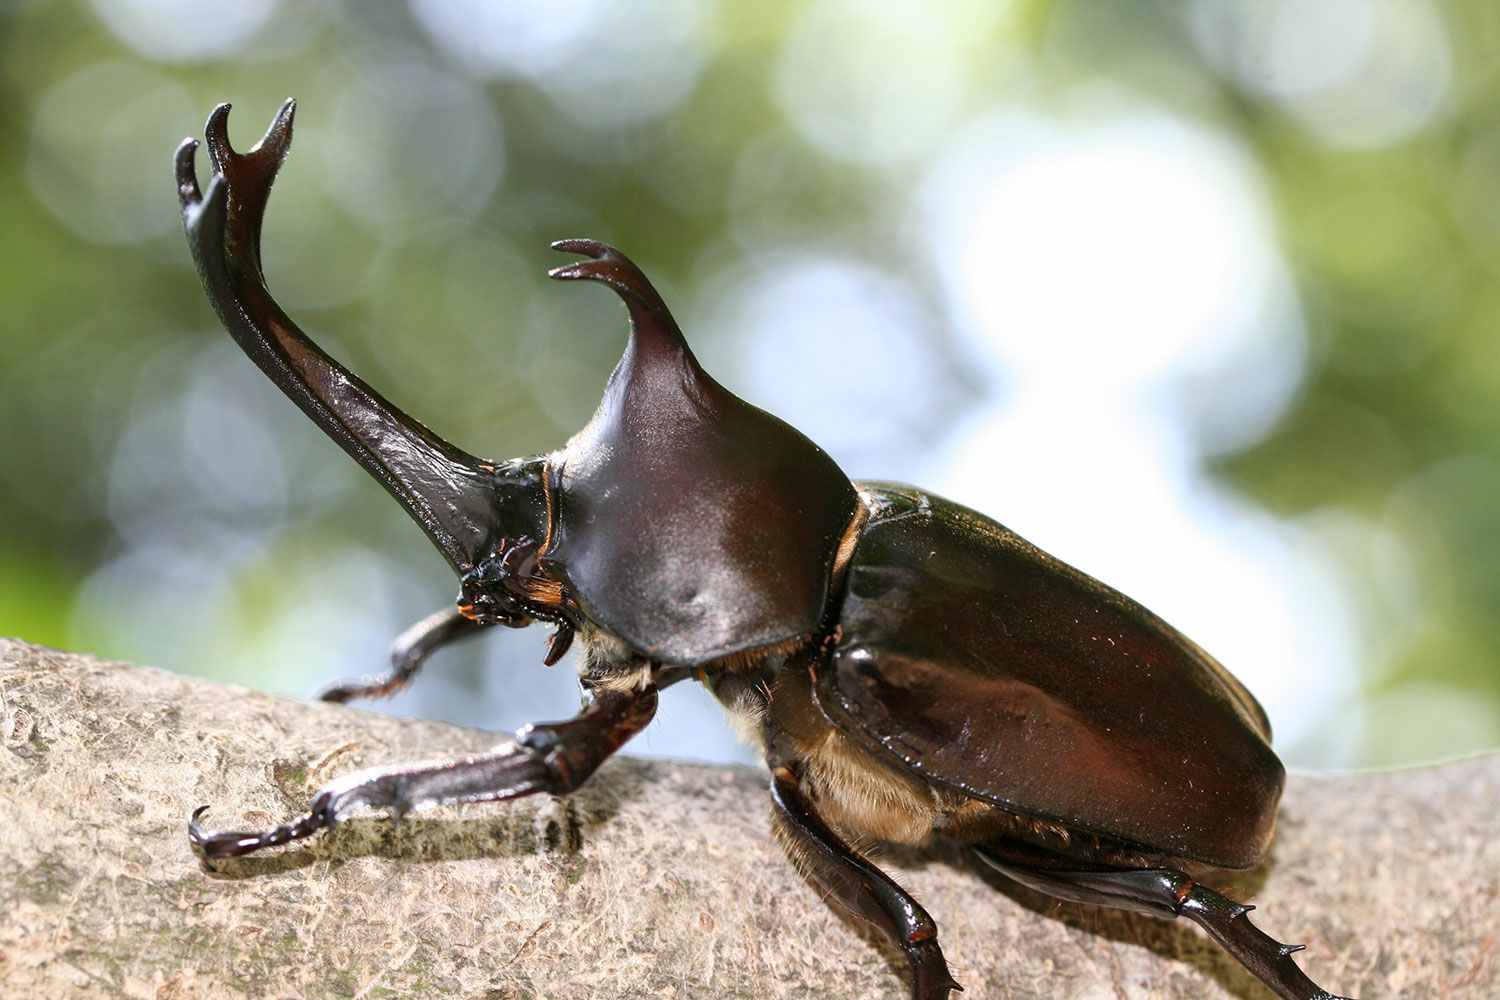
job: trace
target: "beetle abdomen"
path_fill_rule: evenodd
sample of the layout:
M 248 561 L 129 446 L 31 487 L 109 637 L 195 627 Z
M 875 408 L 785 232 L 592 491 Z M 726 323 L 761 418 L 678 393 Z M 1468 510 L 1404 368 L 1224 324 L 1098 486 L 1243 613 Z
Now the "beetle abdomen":
M 829 718 L 924 777 L 1011 810 L 1165 854 L 1225 867 L 1253 867 L 1269 842 L 1285 772 L 1269 745 L 1269 727 L 1250 694 L 1212 658 L 1138 603 L 1047 555 L 1003 527 L 971 510 L 903 485 L 863 484 L 874 511 L 850 562 L 840 618 L 841 641 L 818 669 L 816 697 Z

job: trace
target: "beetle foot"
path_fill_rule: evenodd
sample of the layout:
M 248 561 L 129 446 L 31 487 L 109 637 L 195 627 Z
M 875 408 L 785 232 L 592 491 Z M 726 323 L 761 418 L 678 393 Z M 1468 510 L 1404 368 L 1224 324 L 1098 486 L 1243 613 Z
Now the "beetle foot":
M 321 701 L 338 704 L 345 704 L 351 701 L 384 697 L 394 694 L 403 686 L 404 682 L 382 676 L 365 678 L 359 681 L 336 682 L 319 691 L 316 697 Z
M 912 1000 L 948 1000 L 952 991 L 962 992 L 963 988 L 953 977 L 939 946 L 934 938 L 909 946 L 906 950 L 912 969 Z
M 266 847 L 275 846 L 306 837 L 337 822 L 332 796 L 325 792 L 316 798 L 306 813 L 291 822 L 263 832 L 227 831 L 206 832 L 198 821 L 210 807 L 202 805 L 193 811 L 189 822 L 189 837 L 191 842 L 206 858 L 215 860 L 242 856 Z

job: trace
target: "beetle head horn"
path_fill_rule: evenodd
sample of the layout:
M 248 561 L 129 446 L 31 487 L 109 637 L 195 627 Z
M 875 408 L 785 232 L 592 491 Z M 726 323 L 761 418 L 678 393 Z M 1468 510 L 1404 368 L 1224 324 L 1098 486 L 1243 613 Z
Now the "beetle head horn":
M 524 532 L 537 537 L 544 526 L 531 512 L 541 507 L 539 472 L 526 473 L 522 463 L 489 464 L 452 445 L 398 409 L 314 344 L 278 305 L 267 289 L 261 263 L 260 235 L 271 186 L 290 148 L 295 102 L 286 101 L 261 140 L 244 153 L 235 150 L 228 139 L 229 103 L 218 105 L 208 118 L 204 133 L 213 175 L 206 189 L 200 189 L 195 166 L 196 139 L 185 139 L 176 153 L 176 179 L 188 241 L 207 294 L 222 322 L 249 357 L 301 408 L 375 478 L 407 509 L 460 574 L 489 554 L 499 536 Z
M 553 528 L 542 560 L 549 573 L 568 581 L 588 616 L 638 650 L 667 662 L 700 662 L 812 632 L 825 609 L 834 554 L 859 505 L 853 486 L 829 456 L 790 425 L 736 397 L 702 370 L 664 303 L 640 269 L 615 248 L 592 240 L 563 240 L 553 247 L 589 257 L 549 272 L 560 280 L 590 279 L 606 283 L 623 298 L 631 318 L 631 338 L 590 422 L 552 457 Z

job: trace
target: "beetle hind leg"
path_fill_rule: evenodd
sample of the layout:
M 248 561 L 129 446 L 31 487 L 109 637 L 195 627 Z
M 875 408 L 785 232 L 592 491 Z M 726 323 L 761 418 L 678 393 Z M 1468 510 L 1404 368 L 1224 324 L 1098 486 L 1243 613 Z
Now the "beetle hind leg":
M 465 617 L 456 607 L 450 607 L 424 618 L 400 634 L 393 643 L 390 656 L 392 669 L 386 674 L 357 681 L 338 682 L 318 694 L 321 700 L 340 704 L 359 699 L 385 697 L 399 692 L 414 678 L 430 655 L 449 642 L 475 634 L 482 626 L 477 622 Z
M 951 991 L 963 989 L 952 976 L 938 944 L 936 924 L 921 906 L 883 871 L 860 856 L 821 821 L 801 789 L 791 767 L 783 765 L 774 769 L 771 789 L 776 831 L 790 855 L 811 881 L 856 916 L 877 929 L 905 953 L 911 965 L 912 1000 L 948 1000 Z
M 1063 900 L 1112 907 L 1164 918 L 1186 916 L 1198 924 L 1225 950 L 1283 1000 L 1342 1000 L 1313 983 L 1290 957 L 1304 946 L 1282 944 L 1253 925 L 1246 914 L 1255 907 L 1238 903 L 1198 883 L 1186 873 L 1171 868 L 1123 868 L 1082 866 L 1079 862 L 1020 845 L 1009 843 L 977 846 L 974 850 L 988 865 L 1009 878 L 1046 895 Z

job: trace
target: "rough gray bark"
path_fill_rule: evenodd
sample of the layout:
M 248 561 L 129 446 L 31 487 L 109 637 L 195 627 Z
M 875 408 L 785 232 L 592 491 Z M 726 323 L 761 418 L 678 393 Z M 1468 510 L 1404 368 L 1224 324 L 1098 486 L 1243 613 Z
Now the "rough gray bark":
M 483 748 L 494 736 L 280 698 L 0 639 L 0 789 L 0 979 L 5 997 L 559 997 L 902 997 L 900 957 L 836 914 L 787 865 L 769 835 L 763 775 L 749 770 L 617 759 L 568 802 L 541 797 L 504 805 L 427 813 L 396 825 L 381 817 L 360 818 L 309 844 L 205 869 L 188 848 L 184 823 L 194 805 L 212 803 L 211 825 L 265 826 L 302 807 L 312 787 L 354 767 Z M 1323 985 L 1356 997 L 1500 997 L 1500 838 L 1495 837 L 1500 755 L 1429 769 L 1291 780 L 1270 866 L 1239 881 L 1259 902 L 1258 923 L 1281 939 L 1308 943 L 1303 965 Z M 1265 998 L 1270 995 L 1190 926 L 1046 902 L 982 874 L 955 850 L 938 846 L 923 852 L 887 854 L 882 861 L 925 902 L 943 928 L 945 949 L 969 998 Z

